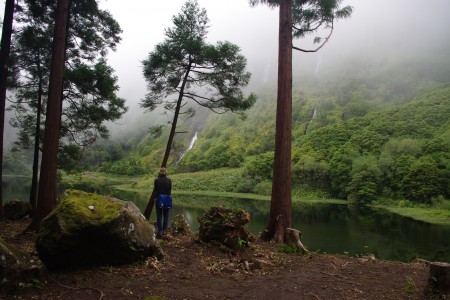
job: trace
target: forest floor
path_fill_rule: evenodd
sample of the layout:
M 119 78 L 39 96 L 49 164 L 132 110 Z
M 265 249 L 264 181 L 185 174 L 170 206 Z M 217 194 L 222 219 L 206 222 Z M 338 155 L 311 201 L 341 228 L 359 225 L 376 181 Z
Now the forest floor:
M 236 255 L 223 250 L 217 246 L 201 243 L 193 237 L 168 235 L 159 241 L 166 257 L 161 262 L 149 257 L 145 262 L 122 266 L 104 266 L 74 269 L 63 271 L 51 272 L 42 267 L 39 275 L 30 282 L 25 282 L 12 294 L 0 296 L 6 299 L 315 299 L 446 299 L 450 296 L 436 295 L 431 297 L 427 290 L 429 267 L 422 262 L 406 263 L 384 261 L 369 257 L 357 258 L 340 255 L 320 254 L 312 253 L 304 256 L 277 252 L 275 244 L 260 242 L 252 243 L 251 247 Z M 0 225 L 0 237 L 12 246 L 36 256 L 34 245 L 36 233 L 22 233 L 30 220 L 21 221 L 8 221 Z

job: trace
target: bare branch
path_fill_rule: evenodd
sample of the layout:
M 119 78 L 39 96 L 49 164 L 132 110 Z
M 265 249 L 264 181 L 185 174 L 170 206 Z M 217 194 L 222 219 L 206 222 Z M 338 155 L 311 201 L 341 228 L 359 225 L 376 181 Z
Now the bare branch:
M 293 46 L 292 48 L 299 51 L 307 53 L 313 53 L 319 51 L 329 40 L 333 32 L 334 28 L 334 22 L 331 22 L 331 26 L 330 27 L 331 29 L 329 35 L 325 38 L 323 43 L 317 48 L 313 50 L 307 50 L 303 49 Z

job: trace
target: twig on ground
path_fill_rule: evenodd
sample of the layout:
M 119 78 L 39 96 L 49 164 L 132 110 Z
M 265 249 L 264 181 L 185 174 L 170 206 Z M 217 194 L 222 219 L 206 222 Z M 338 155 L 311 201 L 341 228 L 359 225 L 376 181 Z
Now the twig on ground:
M 56 284 L 64 288 L 74 290 L 92 290 L 98 292 L 100 295 L 99 300 L 102 300 L 104 296 L 104 294 L 101 290 L 91 287 L 73 287 L 65 285 L 64 285 L 60 283 L 55 279 L 51 277 L 50 277 Z
M 322 271 L 321 272 L 321 273 L 327 275 L 331 277 L 338 277 L 342 278 L 342 281 L 346 282 L 353 285 L 358 285 L 358 284 L 347 279 L 349 278 L 340 274 L 332 274 Z

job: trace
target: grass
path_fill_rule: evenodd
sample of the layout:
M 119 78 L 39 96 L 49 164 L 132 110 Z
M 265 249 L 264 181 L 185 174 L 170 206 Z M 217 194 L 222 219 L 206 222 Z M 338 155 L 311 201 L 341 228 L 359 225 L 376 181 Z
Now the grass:
M 410 207 L 397 207 L 381 206 L 377 206 L 388 210 L 388 211 L 405 217 L 409 217 L 421 221 L 434 224 L 450 225 L 450 210 L 430 208 Z

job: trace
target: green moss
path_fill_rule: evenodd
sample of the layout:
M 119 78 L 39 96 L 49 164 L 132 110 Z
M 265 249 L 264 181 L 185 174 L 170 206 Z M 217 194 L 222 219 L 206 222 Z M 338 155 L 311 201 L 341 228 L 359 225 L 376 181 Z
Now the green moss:
M 121 210 L 122 204 L 116 200 L 113 200 L 109 197 L 71 189 L 64 192 L 64 196 L 56 209 L 49 217 L 55 214 L 65 215 L 64 222 L 66 223 L 62 224 L 66 229 L 77 228 L 80 224 L 101 223 L 107 223 L 114 219 Z

